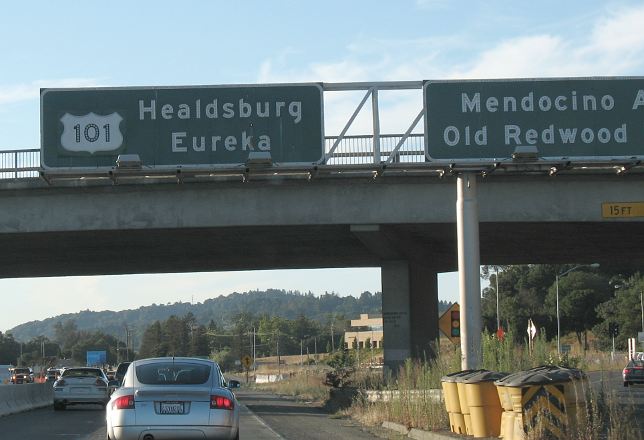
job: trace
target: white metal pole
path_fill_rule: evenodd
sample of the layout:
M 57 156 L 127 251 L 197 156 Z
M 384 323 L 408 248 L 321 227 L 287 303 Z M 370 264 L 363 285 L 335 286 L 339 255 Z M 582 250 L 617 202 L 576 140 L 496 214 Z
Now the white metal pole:
M 561 354 L 560 339 L 560 324 L 559 303 L 559 286 L 558 279 L 559 281 L 559 276 L 557 273 L 556 278 L 556 308 L 557 330 L 557 352 L 559 356 Z
M 378 89 L 373 87 L 372 92 L 372 107 L 373 129 L 373 139 L 374 161 L 375 164 L 380 164 L 381 160 L 380 135 L 379 107 L 378 100 Z
M 462 369 L 477 369 L 481 364 L 481 332 L 482 328 L 480 286 L 480 258 L 478 212 L 477 189 L 476 175 L 470 173 L 465 173 L 458 176 L 457 181 L 457 224 L 460 303 L 461 343 Z
M 276 350 L 278 367 L 278 376 L 281 377 L 281 365 L 279 351 L 279 329 L 277 332 Z
M 498 267 L 495 266 L 495 270 L 496 274 L 495 273 L 496 289 L 496 305 L 497 325 L 497 331 L 500 327 L 500 323 L 499 304 L 499 294 L 498 273 Z

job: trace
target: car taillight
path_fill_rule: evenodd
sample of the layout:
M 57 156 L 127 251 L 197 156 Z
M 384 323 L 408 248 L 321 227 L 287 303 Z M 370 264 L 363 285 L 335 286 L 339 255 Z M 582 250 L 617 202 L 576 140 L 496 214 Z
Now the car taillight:
M 135 403 L 134 396 L 132 395 L 125 395 L 127 396 L 122 396 L 117 398 L 113 403 L 113 408 L 118 409 L 134 409 L 135 407 Z
M 212 395 L 210 397 L 210 409 L 221 409 L 232 410 L 234 407 L 233 401 L 230 399 L 222 396 Z
M 97 378 L 95 385 L 101 387 L 106 387 L 106 383 L 100 378 Z

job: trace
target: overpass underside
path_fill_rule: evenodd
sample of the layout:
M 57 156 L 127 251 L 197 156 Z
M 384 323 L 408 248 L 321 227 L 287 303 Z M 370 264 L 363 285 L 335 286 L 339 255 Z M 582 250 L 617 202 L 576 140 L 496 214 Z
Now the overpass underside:
M 3 251 L 0 255 L 0 274 L 1 278 L 86 275 L 101 275 L 308 268 L 361 267 L 379 267 L 383 261 L 416 259 L 441 272 L 457 270 L 456 239 L 455 224 L 420 224 L 378 225 L 372 240 L 364 237 L 365 233 L 350 225 L 266 226 L 129 230 L 69 231 L 0 234 L 0 241 Z M 644 265 L 644 223 L 566 222 L 505 222 L 480 224 L 481 264 L 573 263 L 589 261 L 637 267 Z

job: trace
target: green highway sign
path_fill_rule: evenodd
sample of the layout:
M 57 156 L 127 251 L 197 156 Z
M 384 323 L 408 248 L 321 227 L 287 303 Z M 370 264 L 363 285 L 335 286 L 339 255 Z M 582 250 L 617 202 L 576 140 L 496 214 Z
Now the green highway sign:
M 644 157 L 644 78 L 586 78 L 451 81 L 428 81 L 424 83 L 425 123 L 425 146 L 427 158 L 437 162 L 473 161 L 494 162 L 509 159 L 518 147 L 536 152 L 537 157 L 548 159 L 606 160 Z
M 227 167 L 245 164 L 251 152 L 261 152 L 276 164 L 315 164 L 323 158 L 324 150 L 322 87 L 319 83 L 302 84 L 174 87 L 66 89 L 41 89 L 41 163 L 44 168 L 110 168 L 115 166 L 117 157 L 122 154 L 139 155 L 142 167 Z

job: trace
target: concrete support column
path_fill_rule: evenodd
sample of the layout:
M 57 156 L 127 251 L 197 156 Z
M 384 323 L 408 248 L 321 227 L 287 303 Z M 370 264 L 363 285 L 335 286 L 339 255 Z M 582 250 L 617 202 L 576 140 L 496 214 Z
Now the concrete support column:
M 429 270 L 419 261 L 392 260 L 383 262 L 381 269 L 382 285 L 383 334 L 384 359 L 385 367 L 394 374 L 407 358 L 422 360 L 434 358 L 436 351 L 436 341 L 438 337 L 438 314 L 437 275 L 435 271 Z
M 411 356 L 410 317 L 410 290 L 409 267 L 407 261 L 402 260 L 384 261 L 381 267 L 382 293 L 383 335 L 384 360 L 385 369 L 395 374 L 406 359 Z
M 413 305 L 410 309 L 410 333 L 412 358 L 420 360 L 429 360 L 436 357 L 438 350 L 437 344 L 439 339 L 438 318 L 438 285 L 437 272 L 426 266 L 428 261 L 411 261 L 410 266 L 410 298 Z

